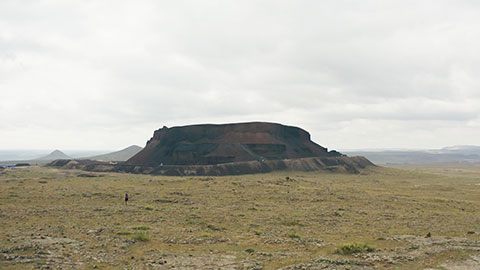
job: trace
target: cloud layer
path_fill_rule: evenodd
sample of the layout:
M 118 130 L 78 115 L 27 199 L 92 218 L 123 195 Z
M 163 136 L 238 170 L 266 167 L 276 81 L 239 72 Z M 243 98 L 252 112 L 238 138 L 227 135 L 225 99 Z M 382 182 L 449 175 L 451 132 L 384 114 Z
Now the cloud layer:
M 472 1 L 224 1 L 25 1 L 5 0 L 0 2 L 0 136 L 0 149 L 27 148 L 116 149 L 132 144 L 143 145 L 156 129 L 164 125 L 253 121 L 270 121 L 299 126 L 309 131 L 316 142 L 330 148 L 343 149 L 354 148 L 391 147 L 426 148 L 457 144 L 479 144 L 480 132 L 480 56 L 477 52 L 480 44 L 480 5 Z

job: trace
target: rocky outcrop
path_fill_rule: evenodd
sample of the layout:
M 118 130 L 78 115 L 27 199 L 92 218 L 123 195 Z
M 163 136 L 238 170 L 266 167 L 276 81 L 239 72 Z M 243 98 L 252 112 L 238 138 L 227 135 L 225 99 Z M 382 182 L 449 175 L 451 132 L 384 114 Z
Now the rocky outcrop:
M 239 162 L 273 160 L 292 159 L 312 157 L 338 157 L 342 155 L 335 151 L 328 152 L 327 149 L 311 141 L 309 133 L 302 129 L 273 123 L 253 122 L 247 123 L 214 125 L 210 124 L 185 126 L 169 128 L 165 127 L 155 131 L 153 136 L 147 143 L 145 148 L 125 163 L 129 165 L 149 166 L 168 165 L 213 165 Z

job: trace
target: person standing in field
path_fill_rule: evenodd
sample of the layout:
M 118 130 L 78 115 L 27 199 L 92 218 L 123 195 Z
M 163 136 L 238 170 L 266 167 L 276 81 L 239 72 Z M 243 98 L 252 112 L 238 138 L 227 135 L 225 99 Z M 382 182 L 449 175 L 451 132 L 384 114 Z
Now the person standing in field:
M 128 200 L 129 200 L 127 191 L 125 194 L 125 205 L 128 205 Z

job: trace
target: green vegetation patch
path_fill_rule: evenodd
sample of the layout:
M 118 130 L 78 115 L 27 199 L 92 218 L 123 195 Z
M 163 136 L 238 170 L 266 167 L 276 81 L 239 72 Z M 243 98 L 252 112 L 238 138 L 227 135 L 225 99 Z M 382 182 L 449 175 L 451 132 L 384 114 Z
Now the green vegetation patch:
M 296 239 L 301 239 L 302 237 L 299 233 L 294 230 L 292 230 L 288 232 L 287 235 L 289 238 Z
M 150 240 L 150 236 L 149 236 L 148 232 L 144 231 L 135 231 L 131 236 L 132 239 L 138 241 L 148 241 Z
M 213 236 L 212 233 L 206 232 L 202 232 L 200 236 L 200 237 L 204 238 L 208 238 Z

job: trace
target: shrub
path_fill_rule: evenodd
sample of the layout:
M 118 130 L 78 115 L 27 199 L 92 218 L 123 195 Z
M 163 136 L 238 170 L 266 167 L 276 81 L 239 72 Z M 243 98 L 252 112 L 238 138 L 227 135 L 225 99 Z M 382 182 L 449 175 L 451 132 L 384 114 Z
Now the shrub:
M 247 253 L 253 253 L 256 251 L 254 250 L 255 249 L 249 248 L 245 250 Z
M 145 225 L 138 225 L 131 228 L 134 230 L 142 230 L 147 231 L 145 230 L 150 230 L 150 227 Z
M 207 225 L 206 227 L 211 230 L 216 231 L 220 231 L 225 229 L 212 224 L 207 224 Z
M 305 225 L 300 222 L 301 221 L 295 220 L 286 220 L 288 219 L 281 221 L 281 223 L 282 225 L 291 227 L 294 226 L 301 226 L 301 227 Z
M 146 206 L 145 209 L 146 210 L 150 211 L 154 210 L 154 207 L 150 206 Z
M 150 238 L 147 232 L 143 231 L 137 231 L 132 234 L 132 239 L 136 240 L 137 241 L 149 241 L 150 239 Z
M 293 239 L 301 239 L 302 237 L 299 233 L 294 230 L 292 230 L 288 232 L 287 235 L 289 237 Z
M 344 244 L 336 249 L 335 253 L 339 254 L 348 255 L 356 253 L 371 252 L 375 251 L 374 247 L 367 243 L 357 242 L 351 242 L 353 243 L 348 243 Z
M 133 233 L 131 231 L 125 230 L 121 230 L 116 233 L 119 235 L 130 235 Z
M 212 236 L 212 234 L 208 232 L 202 232 L 202 235 L 201 233 L 200 237 L 205 238 L 213 237 Z

